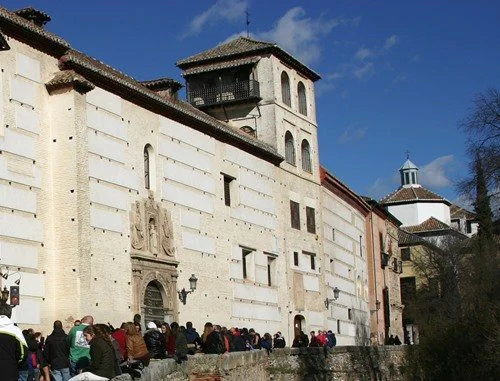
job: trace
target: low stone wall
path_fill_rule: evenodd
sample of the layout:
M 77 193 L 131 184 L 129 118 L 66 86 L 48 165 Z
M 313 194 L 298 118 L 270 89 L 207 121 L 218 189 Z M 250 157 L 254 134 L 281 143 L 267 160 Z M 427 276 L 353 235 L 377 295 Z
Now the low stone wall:
M 235 352 L 222 355 L 201 355 L 189 356 L 189 360 L 179 365 L 172 360 L 151 361 L 149 367 L 145 368 L 140 381 L 255 381 L 270 380 L 277 381 L 328 380 L 344 381 L 365 380 L 403 381 L 410 378 L 406 373 L 405 358 L 408 349 L 404 346 L 387 346 L 385 347 L 337 347 L 331 350 L 325 351 L 321 348 L 287 348 L 275 350 L 268 356 L 266 351 Z M 119 381 L 131 381 L 130 375 L 122 375 L 112 380 Z

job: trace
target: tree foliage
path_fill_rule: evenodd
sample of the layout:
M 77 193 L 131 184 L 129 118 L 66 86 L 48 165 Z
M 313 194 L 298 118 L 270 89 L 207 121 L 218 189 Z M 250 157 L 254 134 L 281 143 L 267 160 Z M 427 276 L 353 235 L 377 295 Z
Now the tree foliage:
M 423 380 L 500 380 L 500 294 L 499 237 L 494 235 L 490 200 L 499 188 L 500 94 L 497 90 L 491 89 L 475 97 L 472 113 L 461 125 L 469 137 L 468 145 L 470 158 L 470 177 L 461 184 L 462 192 L 473 196 L 475 211 L 479 225 L 478 235 L 466 240 L 444 240 L 438 243 L 439 249 L 429 249 L 419 258 L 414 260 L 414 269 L 424 281 L 424 286 L 419 289 L 414 304 L 416 319 L 420 332 L 420 344 L 416 350 Z
M 497 89 L 489 89 L 475 96 L 473 101 L 473 105 L 468 116 L 461 122 L 459 126 L 466 134 L 468 138 L 467 143 L 468 154 L 471 159 L 469 167 L 469 177 L 465 179 L 458 184 L 458 188 L 459 192 L 473 200 L 476 196 L 477 175 L 476 166 L 479 160 L 481 163 L 486 186 L 490 197 L 497 201 L 499 196 L 500 182 L 500 91 Z M 499 211 L 495 210 L 495 214 Z

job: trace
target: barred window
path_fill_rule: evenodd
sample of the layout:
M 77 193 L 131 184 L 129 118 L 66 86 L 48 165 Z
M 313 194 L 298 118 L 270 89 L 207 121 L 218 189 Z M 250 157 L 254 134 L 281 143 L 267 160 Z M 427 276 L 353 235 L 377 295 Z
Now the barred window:
M 301 146 L 302 162 L 302 168 L 303 170 L 308 172 L 312 172 L 312 168 L 310 150 L 310 146 L 307 140 L 303 139 Z
M 304 85 L 301 81 L 300 83 L 299 81 L 297 89 L 298 93 L 299 111 L 300 114 L 307 116 L 307 107 L 306 90 Z
M 292 135 L 288 130 L 285 134 L 285 157 L 286 161 L 290 164 L 295 165 L 295 151 L 294 140 Z
M 283 71 L 281 75 L 281 84 L 282 98 L 282 102 L 291 107 L 291 106 L 290 83 L 289 78 L 286 72 Z

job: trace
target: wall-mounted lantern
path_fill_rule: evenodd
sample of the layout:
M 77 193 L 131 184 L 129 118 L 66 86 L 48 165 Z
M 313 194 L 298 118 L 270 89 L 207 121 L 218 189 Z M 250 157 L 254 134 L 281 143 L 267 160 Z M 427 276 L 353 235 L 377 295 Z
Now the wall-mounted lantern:
M 184 288 L 180 291 L 176 291 L 178 292 L 179 300 L 185 305 L 186 303 L 187 295 L 190 293 L 195 291 L 197 284 L 198 279 L 196 277 L 193 273 L 189 279 L 190 286 L 190 290 L 188 291 L 184 290 L 186 289 Z
M 326 298 L 324 302 L 326 309 L 329 309 L 329 306 L 331 302 L 336 301 L 339 297 L 340 290 L 336 287 L 333 290 L 334 297 L 329 299 L 330 298 Z

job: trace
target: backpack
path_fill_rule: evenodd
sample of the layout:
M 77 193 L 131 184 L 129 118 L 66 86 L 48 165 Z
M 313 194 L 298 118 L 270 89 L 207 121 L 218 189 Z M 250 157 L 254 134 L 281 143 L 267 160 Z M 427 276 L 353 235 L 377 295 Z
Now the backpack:
M 221 354 L 225 353 L 226 351 L 225 345 L 224 344 L 224 340 L 223 336 L 221 332 L 216 332 L 217 336 L 216 345 L 216 353 Z

